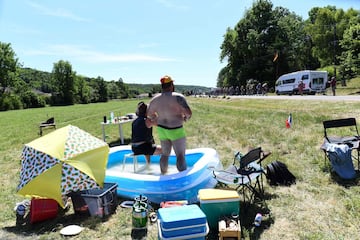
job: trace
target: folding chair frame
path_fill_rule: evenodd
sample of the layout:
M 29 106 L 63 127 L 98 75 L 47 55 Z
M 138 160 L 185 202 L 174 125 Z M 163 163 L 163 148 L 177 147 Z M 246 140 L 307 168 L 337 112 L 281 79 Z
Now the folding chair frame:
M 261 147 L 253 149 L 244 155 L 241 155 L 239 152 L 235 154 L 233 164 L 226 170 L 213 170 L 214 177 L 221 183 L 227 185 L 237 185 L 235 189 L 240 192 L 245 202 L 252 202 L 258 199 L 262 201 L 264 196 L 263 179 L 263 173 L 265 173 L 261 163 L 271 153 L 266 153 L 262 151 Z M 248 194 L 246 190 L 250 190 Z M 239 167 L 235 166 L 239 164 Z
M 249 151 L 244 155 L 240 157 L 240 153 L 235 154 L 233 165 L 236 165 L 236 160 L 239 160 L 239 164 L 238 173 L 242 175 L 247 176 L 249 181 L 248 184 L 241 184 L 235 189 L 242 191 L 244 200 L 246 200 L 246 195 L 245 188 L 249 189 L 250 194 L 248 197 L 249 202 L 255 201 L 258 198 L 261 202 L 264 197 L 263 176 L 264 170 L 261 163 L 264 159 L 271 154 L 263 151 L 261 147 L 257 147 Z M 260 173 L 255 179 L 255 183 L 253 183 L 250 177 L 250 174 L 255 174 Z M 254 167 L 254 163 L 260 167 L 258 168 Z

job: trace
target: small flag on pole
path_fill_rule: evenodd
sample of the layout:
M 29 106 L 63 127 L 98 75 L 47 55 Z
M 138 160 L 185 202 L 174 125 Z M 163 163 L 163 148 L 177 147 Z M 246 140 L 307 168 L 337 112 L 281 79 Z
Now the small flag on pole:
M 286 128 L 291 128 L 292 124 L 292 114 L 290 113 L 286 121 Z

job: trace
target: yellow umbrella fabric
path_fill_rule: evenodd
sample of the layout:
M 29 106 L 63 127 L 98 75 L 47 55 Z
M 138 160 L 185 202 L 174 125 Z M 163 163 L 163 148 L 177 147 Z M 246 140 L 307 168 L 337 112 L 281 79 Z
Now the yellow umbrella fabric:
M 20 174 L 20 183 L 18 187 L 18 193 L 25 196 L 45 197 L 55 199 L 64 208 L 66 195 L 70 192 L 102 187 L 104 179 L 108 156 L 109 148 L 106 143 L 75 126 L 69 125 L 61 128 L 35 140 L 25 145 L 22 152 L 22 166 Z

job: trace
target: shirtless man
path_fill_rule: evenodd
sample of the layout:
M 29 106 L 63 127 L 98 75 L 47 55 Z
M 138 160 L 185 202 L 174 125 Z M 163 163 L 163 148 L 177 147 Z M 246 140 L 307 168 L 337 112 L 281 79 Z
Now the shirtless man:
M 156 125 L 159 138 L 161 143 L 162 153 L 160 160 L 160 165 L 161 173 L 164 174 L 168 171 L 168 158 L 173 148 L 177 158 L 176 166 L 179 171 L 183 171 L 186 170 L 187 166 L 185 159 L 186 139 L 185 131 L 183 127 L 183 123 L 191 118 L 192 112 L 185 98 L 182 94 L 174 92 L 175 88 L 172 80 L 170 76 L 164 76 L 161 80 L 162 93 L 153 97 L 148 106 L 147 113 L 147 125 L 152 126 Z

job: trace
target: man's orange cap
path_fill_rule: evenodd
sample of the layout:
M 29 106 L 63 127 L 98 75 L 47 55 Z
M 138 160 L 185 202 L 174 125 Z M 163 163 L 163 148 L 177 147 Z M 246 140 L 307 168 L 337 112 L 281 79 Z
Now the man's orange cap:
M 170 76 L 166 75 L 160 79 L 161 84 L 165 84 L 171 82 L 173 82 L 172 78 Z

